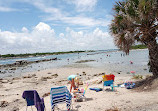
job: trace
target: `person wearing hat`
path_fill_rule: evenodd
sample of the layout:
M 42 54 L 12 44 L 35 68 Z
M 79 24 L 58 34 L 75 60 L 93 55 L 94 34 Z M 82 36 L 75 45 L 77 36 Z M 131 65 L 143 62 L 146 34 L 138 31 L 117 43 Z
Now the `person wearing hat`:
M 73 87 L 73 93 L 78 91 L 79 83 L 79 78 L 77 78 L 77 75 L 71 75 L 66 79 L 68 79 L 71 85 L 70 88 L 70 94 L 72 90 Z

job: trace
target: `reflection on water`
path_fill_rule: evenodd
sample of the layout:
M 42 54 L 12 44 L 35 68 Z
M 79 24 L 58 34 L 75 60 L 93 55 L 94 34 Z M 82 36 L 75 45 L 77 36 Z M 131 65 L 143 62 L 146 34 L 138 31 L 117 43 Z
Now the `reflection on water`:
M 4 72 L 5 70 L 5 74 L 1 74 L 0 72 L 0 77 L 5 77 L 10 75 L 14 76 L 18 76 L 23 73 L 25 72 L 29 72 L 47 69 L 53 68 L 68 67 L 72 67 L 76 68 L 77 67 L 82 68 L 83 67 L 103 68 L 108 71 L 119 72 L 125 72 L 123 73 L 129 72 L 132 70 L 133 70 L 141 74 L 147 73 L 148 71 L 147 62 L 148 64 L 148 50 L 132 50 L 131 52 L 130 50 L 130 55 L 126 56 L 123 55 L 123 52 L 119 51 L 111 52 L 104 51 L 92 52 L 84 53 L 80 53 L 57 55 L 53 55 L 37 57 L 23 58 L 14 59 L 4 60 L 0 60 L 0 64 L 8 64 L 16 62 L 14 61 L 22 60 L 33 61 L 37 60 L 54 58 L 56 57 L 62 60 L 53 61 L 49 61 L 37 63 L 30 64 L 24 67 L 19 67 L 15 70 L 1 69 L 1 72 Z M 74 62 L 79 61 L 82 60 L 94 60 L 96 61 L 81 63 L 76 63 Z M 134 62 L 132 63 L 134 64 L 130 64 L 130 61 Z

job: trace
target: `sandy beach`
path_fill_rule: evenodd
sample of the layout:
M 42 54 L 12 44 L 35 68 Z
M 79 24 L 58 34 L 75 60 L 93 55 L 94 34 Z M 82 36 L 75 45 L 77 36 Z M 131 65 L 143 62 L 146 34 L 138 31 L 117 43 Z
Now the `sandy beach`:
M 67 80 L 66 77 L 72 74 L 77 74 L 83 82 L 83 83 L 84 84 L 79 87 L 84 88 L 86 83 L 88 82 L 89 84 L 89 88 L 95 87 L 102 88 L 102 82 L 101 84 L 102 76 L 105 72 L 106 74 L 106 70 L 102 68 L 103 69 L 97 68 L 72 68 L 68 67 L 66 68 L 57 68 L 38 71 L 36 72 L 26 73 L 25 76 L 20 77 L 10 78 L 1 79 L 0 82 L 0 95 L 1 107 L 1 111 L 25 111 L 26 107 L 26 105 L 25 101 L 22 97 L 22 94 L 24 90 L 37 90 L 41 98 L 43 95 L 45 103 L 46 109 L 48 111 L 52 110 L 51 109 L 50 100 L 50 95 L 48 94 L 50 91 L 51 87 L 57 86 L 61 86 L 66 85 L 69 90 L 70 85 Z M 86 95 L 87 101 L 85 102 L 73 102 L 73 107 L 72 111 L 105 111 L 109 109 L 117 109 L 120 111 L 157 111 L 158 107 L 158 89 L 153 89 L 155 90 L 145 92 L 143 91 L 139 92 L 134 90 L 124 88 L 116 87 L 114 92 L 108 90 L 104 91 L 96 92 L 88 89 L 87 91 L 85 97 Z M 133 79 L 131 74 L 118 74 L 114 72 L 110 72 L 112 73 L 116 76 L 115 79 L 115 85 L 120 84 L 126 81 L 136 81 Z M 65 104 L 62 104 L 58 107 L 63 110 L 66 110 Z M 143 76 L 144 78 L 147 74 Z M 28 108 L 28 110 L 32 110 L 30 109 Z M 75 108 L 78 107 L 79 105 L 79 108 Z

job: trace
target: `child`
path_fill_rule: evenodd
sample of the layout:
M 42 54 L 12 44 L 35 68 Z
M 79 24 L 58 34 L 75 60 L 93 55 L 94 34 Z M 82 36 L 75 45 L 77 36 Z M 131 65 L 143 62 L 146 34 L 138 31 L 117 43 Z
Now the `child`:
M 73 87 L 73 93 L 77 92 L 78 91 L 79 83 L 79 78 L 77 78 L 77 75 L 70 75 L 68 78 L 69 81 L 71 85 L 70 88 L 70 94 L 72 90 Z

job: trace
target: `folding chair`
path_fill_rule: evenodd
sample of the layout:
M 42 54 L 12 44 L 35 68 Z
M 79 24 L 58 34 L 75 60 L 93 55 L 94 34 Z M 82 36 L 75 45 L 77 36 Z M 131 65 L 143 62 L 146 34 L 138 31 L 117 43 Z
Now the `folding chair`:
M 70 111 L 71 105 L 71 103 L 72 97 L 66 86 L 61 86 L 59 87 L 55 87 L 51 88 L 50 96 L 51 98 L 51 111 L 55 111 L 54 110 L 57 105 L 58 104 L 62 103 L 66 103 L 67 109 L 69 111 Z
M 111 86 L 113 92 L 114 88 L 113 82 L 115 82 L 113 80 L 109 80 L 107 81 L 103 81 L 103 92 L 104 90 L 104 86 Z
M 111 86 L 113 92 L 114 88 L 114 80 L 115 76 L 112 74 L 108 75 L 101 76 L 103 77 L 103 92 L 104 90 L 104 86 Z
M 35 106 L 37 110 L 38 111 L 44 111 L 45 110 L 44 99 L 39 97 L 39 96 L 36 90 L 26 90 L 28 91 L 24 91 L 22 97 L 26 100 L 27 106 L 26 107 L 26 111 L 27 111 L 28 106 L 31 106 L 32 111 L 33 111 L 32 106 Z

